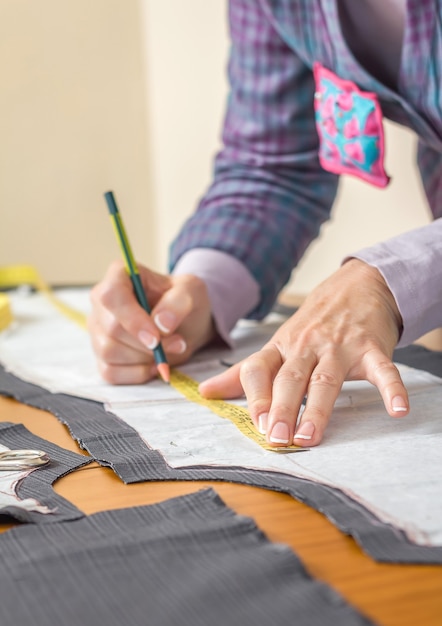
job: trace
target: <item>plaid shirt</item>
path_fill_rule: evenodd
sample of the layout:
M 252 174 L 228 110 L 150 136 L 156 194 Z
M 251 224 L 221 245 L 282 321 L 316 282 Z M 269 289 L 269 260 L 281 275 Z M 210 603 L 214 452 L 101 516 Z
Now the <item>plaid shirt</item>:
M 194 214 L 186 223 L 171 248 L 171 268 L 186 251 L 196 248 L 213 248 L 232 255 L 245 265 L 261 288 L 261 300 L 248 317 L 261 318 L 267 313 L 311 241 L 318 235 L 320 227 L 329 217 L 338 186 L 338 176 L 322 170 L 318 158 L 318 140 L 313 107 L 315 87 L 312 72 L 313 63 L 318 61 L 341 77 L 355 82 L 362 90 L 377 93 L 384 116 L 414 130 L 419 137 L 418 164 L 433 216 L 442 217 L 442 2 L 438 0 L 408 0 L 406 22 L 397 92 L 390 89 L 368 73 L 351 54 L 341 32 L 336 0 L 229 0 L 229 16 L 232 46 L 229 64 L 230 93 L 223 132 L 223 148 L 216 158 L 213 181 Z

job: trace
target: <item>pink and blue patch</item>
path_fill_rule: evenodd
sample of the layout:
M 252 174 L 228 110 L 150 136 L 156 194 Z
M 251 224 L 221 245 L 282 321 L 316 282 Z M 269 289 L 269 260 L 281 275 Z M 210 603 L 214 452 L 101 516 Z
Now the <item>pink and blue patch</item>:
M 315 110 L 316 124 L 320 142 L 319 157 L 321 165 L 325 170 L 338 174 L 351 174 L 379 187 L 386 187 L 390 179 L 384 170 L 384 158 L 385 144 L 382 120 L 382 112 L 376 94 L 362 91 L 351 81 L 342 79 L 317 62 L 313 69 L 316 87 L 315 98 Z

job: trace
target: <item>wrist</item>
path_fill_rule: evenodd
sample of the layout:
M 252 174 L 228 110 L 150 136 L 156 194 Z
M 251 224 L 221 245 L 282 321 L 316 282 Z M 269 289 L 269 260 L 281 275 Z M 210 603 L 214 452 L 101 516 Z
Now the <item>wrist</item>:
M 377 293 L 381 303 L 387 311 L 397 332 L 397 341 L 399 341 L 403 331 L 403 320 L 396 300 L 381 272 L 375 267 L 366 262 L 354 257 L 351 257 L 343 262 L 343 267 L 347 267 L 352 273 L 356 271 L 356 280 L 370 283 L 377 286 Z

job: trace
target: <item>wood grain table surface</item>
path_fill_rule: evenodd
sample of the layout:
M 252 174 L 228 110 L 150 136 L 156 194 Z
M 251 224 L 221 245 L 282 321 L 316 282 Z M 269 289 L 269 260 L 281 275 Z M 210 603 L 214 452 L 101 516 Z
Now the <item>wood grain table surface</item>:
M 386 626 L 442 626 L 442 566 L 380 564 L 368 557 L 353 540 L 340 532 L 321 514 L 287 495 L 245 485 L 204 481 L 193 482 L 181 481 L 148 482 L 126 485 L 109 469 L 92 464 L 61 478 L 54 486 L 55 491 L 73 503 L 86 514 L 104 510 L 156 503 L 172 497 L 186 494 L 210 486 L 217 492 L 227 505 L 239 513 L 252 517 L 270 540 L 290 545 L 301 559 L 312 576 L 328 583 L 339 592 L 353 605 L 377 623 Z M 50 413 L 26 406 L 14 400 L 0 397 L 0 420 L 23 424 L 33 433 L 72 451 L 81 452 L 66 428 Z M 0 524 L 0 531 L 7 531 L 13 524 Z

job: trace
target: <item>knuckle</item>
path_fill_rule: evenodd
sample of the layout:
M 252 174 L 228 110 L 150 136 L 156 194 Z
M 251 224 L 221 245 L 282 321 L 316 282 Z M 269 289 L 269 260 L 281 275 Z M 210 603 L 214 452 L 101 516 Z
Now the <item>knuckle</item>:
M 250 355 L 241 365 L 240 368 L 240 379 L 253 377 L 260 373 L 266 366 L 266 360 L 261 352 Z
M 372 374 L 369 378 L 378 386 L 387 389 L 398 385 L 402 386 L 402 380 L 399 371 L 392 361 L 386 358 L 377 362 L 373 368 Z
M 95 284 L 91 289 L 89 295 L 90 302 L 91 302 L 93 306 L 97 306 L 100 302 L 101 298 L 101 284 Z
M 326 424 L 330 417 L 329 411 L 317 403 L 313 404 L 311 402 L 309 407 L 305 409 L 304 418 L 307 414 L 307 418 L 315 423 L 316 425 L 321 424 Z
M 93 337 L 91 342 L 94 352 L 99 359 L 103 362 L 111 362 L 111 357 L 113 352 L 110 346 L 111 345 L 106 336 L 100 335 L 102 334 L 98 334 Z
M 269 377 L 273 378 L 278 375 L 277 373 L 283 365 L 281 354 L 277 347 L 273 344 L 266 344 L 263 348 L 252 354 L 244 360 L 241 364 L 239 373 L 241 382 L 245 380 L 257 380 L 262 381 Z
M 100 357 L 101 347 L 101 341 L 100 334 L 98 333 L 92 333 L 90 337 L 90 343 L 92 347 L 93 351 L 97 357 Z
M 393 362 L 387 358 L 386 358 L 379 361 L 376 365 L 374 369 L 375 374 L 384 376 L 390 374 L 396 377 L 399 376 L 399 372 Z
M 118 368 L 109 364 L 104 361 L 99 361 L 98 368 L 101 376 L 106 382 L 110 384 L 115 385 L 119 384 L 120 378 Z
M 112 309 L 115 303 L 115 298 L 116 294 L 114 289 L 110 286 L 104 285 L 98 285 L 97 292 L 97 303 L 103 306 L 108 309 Z
M 110 363 L 114 362 L 118 354 L 118 351 L 114 342 L 109 342 L 105 337 L 101 340 L 97 342 L 96 351 L 104 362 Z
M 379 386 L 379 389 L 383 395 L 388 395 L 386 396 L 392 397 L 395 395 L 407 395 L 403 385 L 400 381 L 393 380 L 395 381 L 390 381 L 382 386 Z
M 294 404 L 289 403 L 280 401 L 274 401 L 271 408 L 272 414 L 274 421 L 283 422 L 289 423 L 289 420 L 287 416 L 291 416 L 294 412 Z
M 288 385 L 292 386 L 306 383 L 307 377 L 305 373 L 300 370 L 284 368 L 279 371 L 274 381 L 282 385 Z
M 336 389 L 340 384 L 339 380 L 333 373 L 325 371 L 314 371 L 311 376 L 310 381 L 310 386 L 319 386 L 332 389 Z
M 105 322 L 105 329 L 104 327 L 105 334 L 108 338 L 116 340 L 121 336 L 122 328 L 117 318 L 113 316 L 108 316 Z

